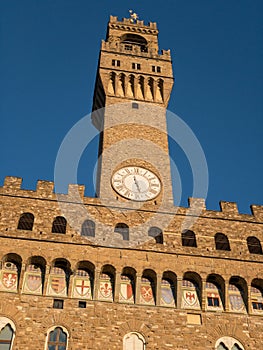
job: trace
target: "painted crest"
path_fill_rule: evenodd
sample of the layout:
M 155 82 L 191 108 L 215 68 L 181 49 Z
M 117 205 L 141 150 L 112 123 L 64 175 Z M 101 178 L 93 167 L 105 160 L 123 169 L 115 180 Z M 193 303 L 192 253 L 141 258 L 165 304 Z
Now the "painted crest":
M 64 277 L 57 277 L 53 276 L 55 277 L 51 277 L 51 288 L 54 292 L 58 294 L 60 293 L 64 290 L 66 286 L 65 279 Z
M 141 295 L 143 299 L 147 302 L 149 302 L 153 299 L 153 295 L 152 288 L 151 286 L 141 286 Z
M 33 274 L 28 273 L 26 277 L 26 283 L 28 290 L 34 292 L 36 291 L 41 287 L 42 283 L 41 275 Z
M 112 287 L 110 282 L 102 282 L 101 280 L 100 285 L 100 292 L 103 298 L 104 298 L 108 299 L 112 297 Z
M 75 291 L 82 297 L 88 296 L 90 293 L 90 283 L 89 279 L 84 279 L 76 278 L 75 283 Z
M 132 285 L 129 283 L 121 283 L 120 294 L 120 300 L 123 300 L 130 301 L 130 299 L 133 299 L 133 294 Z
M 8 289 L 13 289 L 13 287 L 15 287 L 17 283 L 17 274 L 15 273 L 5 272 L 7 273 L 3 273 L 3 275 L 2 282 L 4 287 Z
M 184 290 L 183 293 L 183 297 L 186 302 L 189 306 L 194 306 L 197 301 L 197 296 L 196 291 L 186 290 Z
M 240 311 L 240 312 L 244 311 L 245 308 L 244 305 L 243 299 L 241 295 L 229 295 L 229 298 L 231 309 L 235 311 Z
M 161 293 L 162 303 L 165 304 L 174 304 L 174 298 L 173 293 L 170 287 L 169 286 L 167 287 L 162 286 Z

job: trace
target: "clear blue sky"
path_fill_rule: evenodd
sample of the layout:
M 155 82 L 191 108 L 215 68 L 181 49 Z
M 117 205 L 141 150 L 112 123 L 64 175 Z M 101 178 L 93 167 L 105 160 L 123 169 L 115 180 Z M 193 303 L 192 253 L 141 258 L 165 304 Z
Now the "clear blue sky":
M 263 126 L 263 4 L 262 0 L 167 0 L 163 1 L 151 0 L 136 1 L 118 0 L 100 0 L 96 1 L 80 0 L 0 0 L 1 29 L 0 84 L 1 108 L 1 163 L 0 184 L 7 175 L 23 177 L 23 188 L 34 189 L 38 179 L 53 180 L 55 158 L 61 142 L 69 129 L 81 118 L 91 111 L 94 83 L 101 39 L 105 37 L 107 23 L 110 13 L 120 18 L 128 16 L 128 11 L 131 7 L 145 22 L 154 21 L 158 22 L 160 48 L 171 49 L 176 82 L 171 98 L 169 109 L 178 115 L 192 128 L 203 148 L 208 162 L 210 182 L 206 206 L 210 209 L 218 209 L 219 200 L 236 201 L 241 212 L 249 212 L 250 204 L 263 204 L 262 176 Z M 187 197 L 191 195 L 191 173 L 189 165 L 182 152 L 176 145 L 171 145 L 171 153 L 178 167 L 183 184 L 183 197 L 181 205 L 186 205 Z M 79 181 L 87 186 L 86 195 L 92 195 L 93 191 L 91 187 L 92 168 L 97 155 L 96 142 L 83 156 L 79 170 Z

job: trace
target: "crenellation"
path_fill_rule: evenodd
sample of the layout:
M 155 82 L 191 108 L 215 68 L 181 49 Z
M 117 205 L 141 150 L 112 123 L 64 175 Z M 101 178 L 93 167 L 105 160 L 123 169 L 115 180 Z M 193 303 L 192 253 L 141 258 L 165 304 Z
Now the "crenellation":
M 28 197 L 51 200 L 57 200 L 70 203 L 76 201 L 84 204 L 85 205 L 94 205 L 102 208 L 103 206 L 99 198 L 88 197 L 84 195 L 85 191 L 85 186 L 76 184 L 68 184 L 68 192 L 64 194 L 56 193 L 54 191 L 54 182 L 49 181 L 39 180 L 37 182 L 36 190 L 25 189 L 21 188 L 23 178 L 11 176 L 7 176 L 4 181 L 4 185 L 0 189 L 1 193 L 15 196 Z M 251 205 L 251 214 L 245 214 L 239 213 L 238 207 L 236 202 L 219 201 L 220 211 L 206 209 L 205 199 L 201 198 L 196 198 L 190 197 L 188 200 L 189 207 L 173 207 L 170 215 L 182 215 L 195 215 L 195 213 L 200 216 L 204 217 L 226 219 L 232 219 L 244 221 L 250 221 L 263 222 L 263 206 L 257 205 Z M 120 204 L 118 201 L 114 200 L 108 202 L 110 206 L 118 208 Z M 145 206 L 146 210 L 152 211 L 155 207 L 150 203 Z
M 263 206 L 257 205 L 252 205 L 250 206 L 251 210 L 252 213 L 255 218 L 262 222 L 263 220 Z
M 143 20 L 141 20 L 131 21 L 131 18 L 123 18 L 121 19 L 123 20 L 119 21 L 117 16 L 113 16 L 111 15 L 110 17 L 109 24 L 120 24 L 118 25 L 126 24 L 133 27 L 138 27 L 142 28 L 142 27 L 146 28 L 150 28 L 156 30 L 157 30 L 157 23 L 155 22 L 150 22 L 147 24 L 145 24 Z
M 16 191 L 21 189 L 22 182 L 22 178 L 20 177 L 10 176 L 6 176 L 8 177 L 5 177 L 3 189 L 9 192 L 14 191 Z
M 196 198 L 190 197 L 189 199 L 188 197 L 189 208 L 195 209 L 198 210 L 205 211 L 206 209 L 205 199 L 201 198 Z
M 238 207 L 236 202 L 232 202 L 220 201 L 219 204 L 222 212 L 226 214 L 227 215 L 234 216 L 239 215 Z
M 73 184 L 69 184 L 68 189 L 68 195 L 70 199 L 74 199 L 77 200 L 81 199 L 83 202 L 84 197 L 85 187 L 84 185 Z
M 52 198 L 54 195 L 54 182 L 41 180 L 38 180 L 37 182 L 36 195 L 40 197 L 47 198 Z

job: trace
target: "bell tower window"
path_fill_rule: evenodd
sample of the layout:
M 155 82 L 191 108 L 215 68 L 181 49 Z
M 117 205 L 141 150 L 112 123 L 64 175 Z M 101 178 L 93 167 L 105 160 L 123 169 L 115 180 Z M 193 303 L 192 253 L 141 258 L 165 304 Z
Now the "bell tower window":
M 112 66 L 119 67 L 120 67 L 120 60 L 112 59 Z
M 132 50 L 133 46 L 135 46 L 139 47 L 140 51 L 143 52 L 148 52 L 148 44 L 147 40 L 143 37 L 139 35 L 135 34 L 124 34 L 121 39 L 121 44 L 122 42 L 125 46 L 125 50 Z
M 132 63 L 132 69 L 141 70 L 141 64 L 139 63 Z
M 152 66 L 152 72 L 157 73 L 161 73 L 161 67 L 159 66 Z

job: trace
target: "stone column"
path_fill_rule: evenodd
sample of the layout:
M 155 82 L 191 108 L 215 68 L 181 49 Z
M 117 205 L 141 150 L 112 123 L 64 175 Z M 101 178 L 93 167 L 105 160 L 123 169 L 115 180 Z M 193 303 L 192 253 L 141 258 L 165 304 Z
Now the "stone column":
M 248 288 L 248 290 L 247 301 L 244 302 L 247 302 L 247 310 L 248 314 L 253 314 L 252 302 L 251 297 L 251 286 L 249 283 Z
M 93 296 L 93 300 L 98 300 L 99 290 L 100 269 L 96 268 L 95 267 L 94 276 L 94 287 Z
M 162 274 L 157 274 L 156 285 L 156 296 L 155 294 L 156 300 L 156 306 L 160 306 L 161 300 L 161 288 Z
M 135 300 L 135 304 L 140 304 L 140 300 L 141 288 L 141 275 L 137 275 L 136 278 L 136 289 Z
M 18 293 L 20 294 L 22 291 L 23 284 L 25 272 L 26 266 L 25 264 L 21 264 L 21 268 L 19 278 L 17 289 Z
M 229 312 L 229 290 L 228 292 L 229 284 L 227 280 L 225 283 L 225 292 L 224 290 L 225 298 L 225 311 L 228 312 Z
M 203 280 L 202 278 L 202 289 L 201 294 L 202 292 L 201 297 L 201 310 L 205 310 L 206 306 L 206 280 Z
M 43 283 L 44 284 L 43 287 L 43 295 L 47 295 L 47 293 L 48 281 L 51 270 L 51 265 L 46 265 L 45 268 L 45 277 Z
M 73 282 L 74 273 L 73 272 L 69 272 L 69 276 L 67 276 L 67 288 L 68 286 L 67 295 L 69 297 L 71 297 L 72 294 Z
M 177 279 L 177 283 L 176 298 L 176 307 L 179 308 L 177 309 L 182 308 L 182 282 L 183 278 L 182 277 L 178 277 Z
M 114 290 L 114 300 L 115 302 L 119 302 L 119 294 L 120 290 L 121 276 L 121 272 L 117 272 L 117 270 L 115 275 Z

